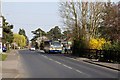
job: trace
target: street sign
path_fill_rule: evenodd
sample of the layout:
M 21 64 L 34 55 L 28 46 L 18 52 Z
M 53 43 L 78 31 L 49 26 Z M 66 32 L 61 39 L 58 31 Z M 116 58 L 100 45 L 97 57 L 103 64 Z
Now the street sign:
M 0 42 L 0 53 L 2 53 L 2 42 Z
M 0 26 L 1 28 L 3 24 L 3 20 L 1 16 L 0 18 Z
M 0 38 L 2 38 L 3 33 L 3 29 L 1 27 L 0 29 Z

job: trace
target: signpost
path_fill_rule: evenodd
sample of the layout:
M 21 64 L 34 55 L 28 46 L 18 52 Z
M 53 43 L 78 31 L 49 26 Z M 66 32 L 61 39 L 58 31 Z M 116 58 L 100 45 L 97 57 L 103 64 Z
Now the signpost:
M 1 4 L 2 5 L 1 3 L 3 2 L 0 0 L 0 54 L 1 56 L 2 50 L 2 37 L 3 33 L 2 35 L 3 31 L 2 28 L 3 24 L 3 20 L 1 8 L 2 10 L 1 6 L 2 8 Z M 2 63 L 0 63 L 0 79 L 2 79 Z M 2 57 L 0 56 L 0 60 Z
M 2 42 L 0 42 L 0 53 L 2 53 Z
M 2 53 L 2 41 L 3 29 L 2 30 L 3 23 L 3 19 L 0 15 L 0 53 Z
M 2 17 L 0 15 L 0 27 L 2 27 L 3 23 Z
M 3 33 L 2 35 L 3 30 L 4 29 L 0 28 L 0 38 L 2 38 L 2 37 Z

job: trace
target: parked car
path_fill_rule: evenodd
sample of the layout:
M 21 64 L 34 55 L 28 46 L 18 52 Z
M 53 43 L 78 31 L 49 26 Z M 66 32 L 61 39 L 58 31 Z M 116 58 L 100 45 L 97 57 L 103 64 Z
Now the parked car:
M 2 49 L 3 52 L 6 52 L 7 50 L 6 46 L 5 48 L 4 46 Z
M 31 46 L 29 50 L 34 51 L 35 51 L 35 47 L 32 46 L 32 48 Z

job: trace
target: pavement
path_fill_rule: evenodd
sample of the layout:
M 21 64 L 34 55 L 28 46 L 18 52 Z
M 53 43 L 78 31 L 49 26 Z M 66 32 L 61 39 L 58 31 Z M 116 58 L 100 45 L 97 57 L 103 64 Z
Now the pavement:
M 96 63 L 96 61 L 88 60 L 83 60 L 83 61 L 93 64 L 97 65 L 108 68 L 115 70 L 116 70 L 120 71 L 120 64 L 110 63 L 105 62 L 101 62 L 97 61 Z
M 16 52 L 17 54 L 17 50 L 11 50 L 10 53 L 7 53 L 8 56 L 5 61 L 2 61 L 2 78 L 13 78 L 19 73 L 18 70 L 18 61 L 17 57 L 18 59 Z
M 2 62 L 0 58 L 0 80 L 2 77 Z

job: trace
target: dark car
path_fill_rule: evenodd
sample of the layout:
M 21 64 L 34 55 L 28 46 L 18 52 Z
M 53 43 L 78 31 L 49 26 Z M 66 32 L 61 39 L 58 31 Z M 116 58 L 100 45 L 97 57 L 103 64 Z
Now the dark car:
M 6 52 L 7 50 L 6 46 L 5 48 L 4 46 L 2 49 L 3 52 Z

